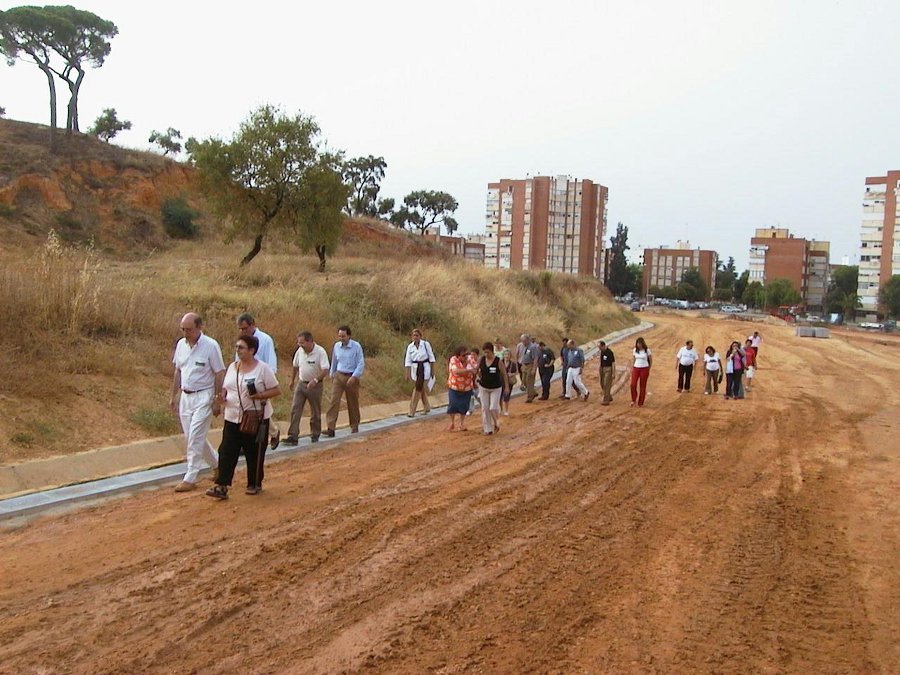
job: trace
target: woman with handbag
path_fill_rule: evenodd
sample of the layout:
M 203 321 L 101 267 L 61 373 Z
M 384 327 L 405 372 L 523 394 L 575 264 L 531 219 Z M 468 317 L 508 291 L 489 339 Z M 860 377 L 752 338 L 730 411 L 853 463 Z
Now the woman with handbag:
M 268 400 L 281 393 L 276 377 L 269 366 L 256 358 L 259 342 L 256 336 L 239 336 L 234 344 L 238 360 L 230 364 L 226 372 L 221 394 L 224 412 L 224 427 L 219 451 L 220 455 L 219 472 L 215 486 L 207 491 L 206 495 L 219 499 L 227 499 L 238 459 L 243 450 L 247 466 L 247 495 L 257 495 L 261 491 L 264 472 L 265 451 L 268 444 L 268 428 L 273 406 Z

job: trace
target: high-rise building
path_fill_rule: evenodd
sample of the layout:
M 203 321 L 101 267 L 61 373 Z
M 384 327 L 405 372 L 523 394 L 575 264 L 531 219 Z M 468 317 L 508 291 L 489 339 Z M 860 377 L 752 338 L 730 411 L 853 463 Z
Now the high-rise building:
M 718 258 L 717 252 L 710 250 L 691 249 L 689 242 L 678 241 L 675 248 L 660 247 L 644 249 L 644 258 L 642 288 L 642 295 L 646 298 L 651 288 L 675 287 L 680 283 L 685 272 L 692 268 L 696 268 L 707 287 L 707 300 L 715 286 L 715 276 Z
M 863 209 L 859 263 L 858 292 L 862 307 L 861 313 L 874 317 L 878 309 L 878 290 L 894 275 L 900 274 L 900 208 L 898 208 L 898 193 L 900 193 L 900 170 L 888 171 L 886 176 L 865 178 L 865 192 L 863 198 Z
M 824 303 L 830 279 L 830 241 L 809 241 L 807 264 L 807 294 L 805 303 L 809 311 L 824 311 Z
M 749 282 L 757 281 L 763 284 L 778 279 L 788 279 L 808 309 L 817 310 L 821 309 L 828 284 L 830 246 L 829 242 L 810 240 L 796 237 L 786 228 L 756 228 L 755 236 L 751 238 L 749 270 Z
M 504 269 L 546 270 L 603 277 L 603 242 L 606 234 L 608 189 L 588 179 L 578 180 L 568 176 L 538 176 L 522 179 L 505 179 L 488 185 L 485 238 L 485 266 Z

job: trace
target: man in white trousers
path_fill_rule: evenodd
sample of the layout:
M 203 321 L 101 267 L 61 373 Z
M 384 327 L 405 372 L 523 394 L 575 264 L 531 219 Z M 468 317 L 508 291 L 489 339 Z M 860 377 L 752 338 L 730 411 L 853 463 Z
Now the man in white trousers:
M 195 489 L 202 459 L 216 472 L 218 469 L 218 455 L 208 441 L 207 436 L 213 416 L 217 416 L 221 410 L 220 395 L 224 378 L 225 368 L 219 343 L 202 333 L 202 319 L 197 313 L 186 313 L 181 321 L 181 329 L 184 336 L 177 342 L 173 357 L 174 373 L 169 406 L 172 411 L 178 413 L 186 440 L 187 470 L 181 483 L 175 488 L 175 492 L 186 492 Z
M 584 351 L 577 345 L 574 339 L 568 340 L 568 350 L 566 356 L 568 368 L 566 388 L 567 398 L 571 398 L 571 394 L 575 393 L 586 402 L 591 394 L 582 380 L 582 371 L 585 361 Z

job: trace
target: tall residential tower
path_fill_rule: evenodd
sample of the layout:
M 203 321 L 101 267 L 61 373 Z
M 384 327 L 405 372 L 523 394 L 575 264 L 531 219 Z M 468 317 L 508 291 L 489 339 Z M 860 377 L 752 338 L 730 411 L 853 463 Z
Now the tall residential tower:
M 898 208 L 898 194 L 900 194 L 900 170 L 888 171 L 886 176 L 865 178 L 865 192 L 863 196 L 863 209 L 859 263 L 858 292 L 862 307 L 860 311 L 865 314 L 874 317 L 878 309 L 878 290 L 894 275 L 900 275 L 900 208 Z
M 538 176 L 522 179 L 505 179 L 488 184 L 485 239 L 485 266 L 504 269 L 545 270 L 603 277 L 603 243 L 606 233 L 608 189 L 590 180 L 580 180 L 567 176 Z

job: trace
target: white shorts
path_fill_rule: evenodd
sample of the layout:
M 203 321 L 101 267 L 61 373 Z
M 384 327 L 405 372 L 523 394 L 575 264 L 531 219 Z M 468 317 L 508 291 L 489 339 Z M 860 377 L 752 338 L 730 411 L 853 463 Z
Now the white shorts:
M 748 379 L 752 379 L 754 374 L 754 366 L 748 366 L 746 370 L 747 370 L 747 377 Z

